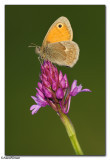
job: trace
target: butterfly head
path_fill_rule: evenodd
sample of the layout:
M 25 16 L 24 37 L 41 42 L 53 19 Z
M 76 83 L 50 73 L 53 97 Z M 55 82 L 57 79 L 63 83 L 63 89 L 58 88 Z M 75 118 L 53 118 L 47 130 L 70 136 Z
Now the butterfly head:
M 41 48 L 40 46 L 36 46 L 35 51 L 36 54 L 40 54 Z

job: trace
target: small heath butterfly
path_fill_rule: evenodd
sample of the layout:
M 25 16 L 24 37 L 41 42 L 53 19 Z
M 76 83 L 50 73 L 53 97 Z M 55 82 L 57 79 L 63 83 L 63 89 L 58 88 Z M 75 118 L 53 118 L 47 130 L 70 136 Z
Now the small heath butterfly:
M 79 56 L 79 48 L 77 44 L 73 40 L 72 42 L 73 37 L 73 33 L 70 22 L 69 21 L 67 18 L 62 16 L 63 17 L 58 18 L 52 25 L 49 29 L 44 39 L 41 47 L 37 46 L 36 45 L 35 51 L 36 53 L 40 55 L 40 56 L 43 60 L 47 60 L 51 61 L 51 62 L 59 65 L 73 67 L 77 61 Z

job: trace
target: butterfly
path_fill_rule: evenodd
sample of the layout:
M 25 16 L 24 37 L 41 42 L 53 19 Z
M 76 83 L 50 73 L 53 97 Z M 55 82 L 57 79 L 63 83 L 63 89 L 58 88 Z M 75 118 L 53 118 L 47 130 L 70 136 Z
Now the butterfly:
M 78 61 L 79 55 L 79 48 L 77 43 L 73 41 L 72 42 L 73 37 L 73 33 L 71 25 L 69 21 L 66 17 L 62 16 L 63 17 L 58 18 L 51 26 L 48 31 L 44 39 L 41 47 L 37 46 L 36 45 L 35 51 L 36 53 L 40 55 L 40 56 L 43 60 L 47 60 L 51 61 L 51 62 L 62 66 L 66 66 L 73 67 L 76 63 Z

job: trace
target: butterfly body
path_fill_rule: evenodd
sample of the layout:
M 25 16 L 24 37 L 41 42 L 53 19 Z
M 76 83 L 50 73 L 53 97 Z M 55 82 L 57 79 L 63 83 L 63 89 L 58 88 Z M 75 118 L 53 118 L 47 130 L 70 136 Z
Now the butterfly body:
M 72 40 L 73 36 L 73 32 L 69 21 L 66 17 L 60 17 L 53 23 L 46 35 L 43 42 L 41 47 L 40 48 L 36 47 L 36 53 L 38 53 L 41 57 L 42 59 L 51 61 L 53 63 L 57 63 L 55 64 L 66 66 L 73 67 L 74 65 L 77 61 L 79 56 L 79 48 L 77 44 L 73 41 Z

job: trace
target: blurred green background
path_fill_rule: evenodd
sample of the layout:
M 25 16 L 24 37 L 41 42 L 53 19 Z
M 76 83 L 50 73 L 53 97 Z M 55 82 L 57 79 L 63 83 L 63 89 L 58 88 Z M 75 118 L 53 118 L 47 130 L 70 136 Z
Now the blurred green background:
M 78 84 L 82 84 L 84 88 L 88 88 L 92 90 L 92 93 L 81 93 L 72 98 L 70 110 L 68 115 L 73 123 L 74 125 L 79 142 L 86 156 L 87 155 L 105 155 L 105 82 L 105 5 L 95 5 L 84 5 L 80 6 L 76 5 L 42 5 L 6 5 L 5 8 L 5 154 L 8 155 L 74 155 L 75 153 L 72 148 L 72 146 L 65 129 L 56 112 L 49 107 L 41 108 L 38 113 L 32 116 L 30 111 L 30 107 L 35 102 L 31 99 L 31 95 L 35 95 L 40 72 L 40 64 L 38 60 L 38 56 L 34 53 L 34 48 L 28 48 L 28 45 L 32 42 L 41 45 L 44 37 L 49 28 L 54 21 L 61 16 L 65 16 L 69 19 L 73 29 L 74 35 L 73 40 L 79 44 L 80 50 L 80 55 L 79 60 L 73 68 L 61 67 L 58 66 L 58 69 L 67 74 L 70 86 L 75 78 L 78 80 Z

